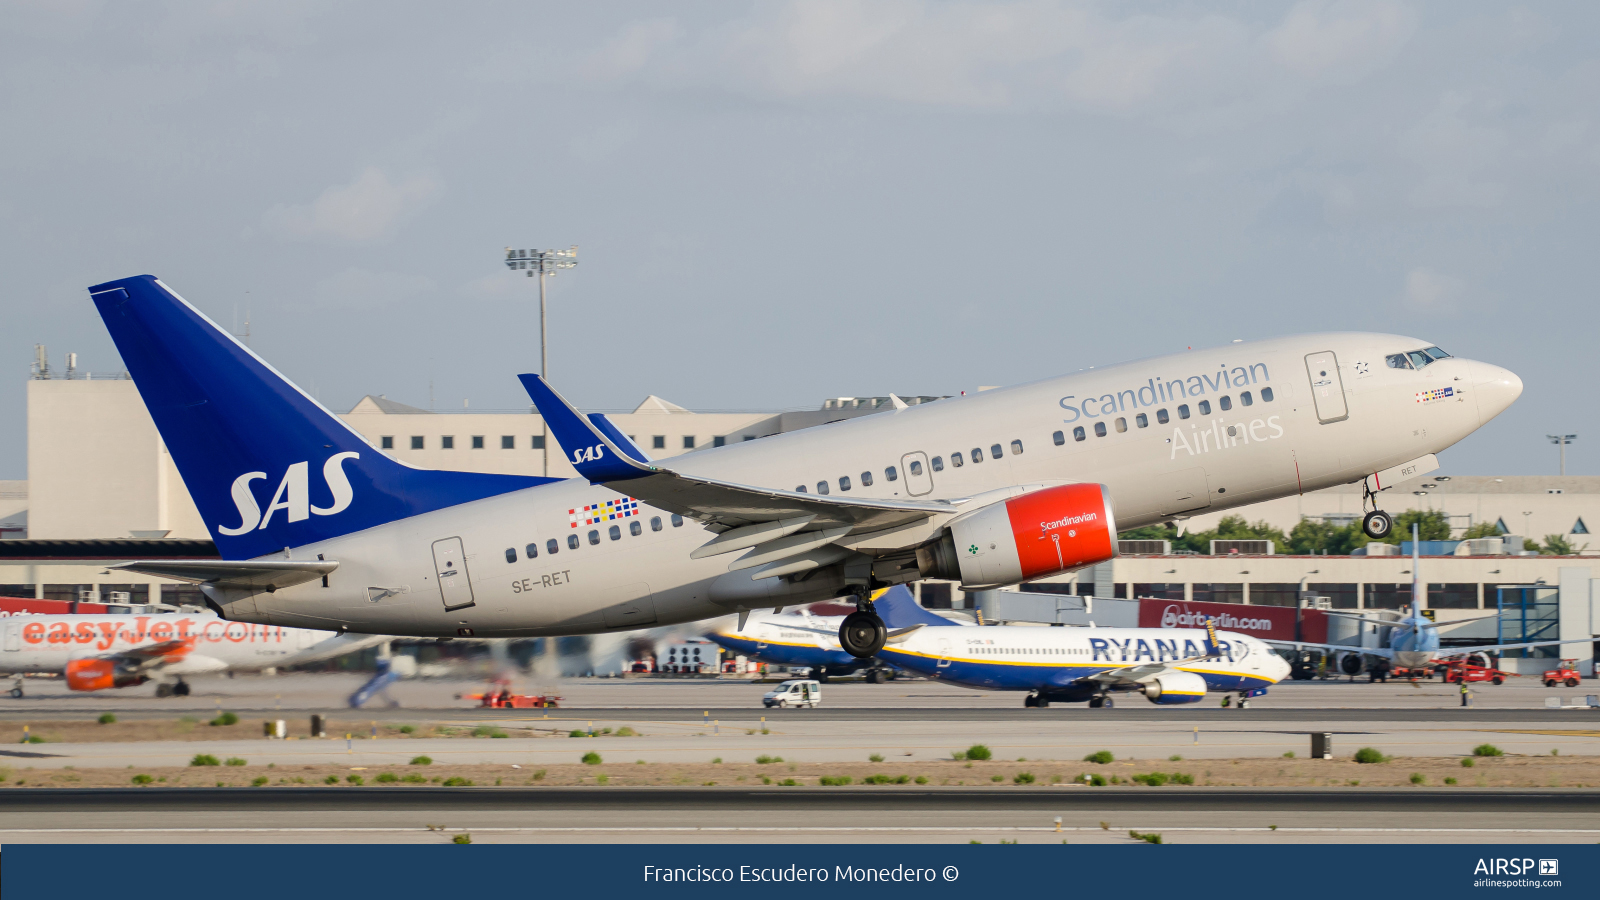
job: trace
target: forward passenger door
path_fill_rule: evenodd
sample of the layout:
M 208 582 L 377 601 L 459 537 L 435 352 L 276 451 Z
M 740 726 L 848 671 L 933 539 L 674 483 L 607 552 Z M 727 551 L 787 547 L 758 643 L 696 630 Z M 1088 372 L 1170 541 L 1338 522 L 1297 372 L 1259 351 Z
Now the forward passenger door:
M 1328 424 L 1348 419 L 1348 409 L 1335 353 L 1330 350 L 1306 355 L 1306 366 L 1312 389 L 1313 400 L 1320 424 Z
M 475 601 L 465 560 L 463 544 L 459 536 L 434 541 L 432 546 L 436 567 L 436 573 L 445 611 L 473 606 Z

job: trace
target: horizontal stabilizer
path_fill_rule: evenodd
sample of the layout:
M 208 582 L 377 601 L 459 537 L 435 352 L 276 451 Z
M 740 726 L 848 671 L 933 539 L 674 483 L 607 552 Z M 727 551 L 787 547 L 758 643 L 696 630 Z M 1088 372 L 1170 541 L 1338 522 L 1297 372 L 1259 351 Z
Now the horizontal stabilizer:
M 113 565 L 108 568 L 193 583 L 251 591 L 274 591 L 323 577 L 340 567 L 337 561 L 297 561 L 281 560 L 259 561 L 177 560 L 155 560 L 151 561 L 136 561 Z

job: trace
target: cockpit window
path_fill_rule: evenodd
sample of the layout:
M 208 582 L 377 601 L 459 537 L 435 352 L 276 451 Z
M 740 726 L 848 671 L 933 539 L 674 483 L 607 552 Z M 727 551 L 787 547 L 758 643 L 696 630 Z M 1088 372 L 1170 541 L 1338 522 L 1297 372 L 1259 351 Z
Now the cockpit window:
M 1389 367 L 1400 369 L 1420 369 L 1437 360 L 1451 358 L 1450 354 L 1435 345 L 1421 350 L 1386 356 L 1386 362 Z
M 1386 356 L 1386 362 L 1388 367 L 1398 369 L 1412 369 L 1413 367 L 1406 354 L 1394 354 Z
M 1434 359 L 1440 359 L 1451 358 L 1451 355 L 1436 346 L 1425 348 L 1424 352 Z
M 1412 351 L 1406 354 L 1415 369 L 1420 369 L 1430 364 L 1434 360 L 1423 351 Z

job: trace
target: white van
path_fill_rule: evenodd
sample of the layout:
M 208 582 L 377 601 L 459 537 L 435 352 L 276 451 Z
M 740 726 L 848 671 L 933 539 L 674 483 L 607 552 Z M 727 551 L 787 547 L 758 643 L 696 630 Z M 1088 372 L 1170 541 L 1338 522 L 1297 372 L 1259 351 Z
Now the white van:
M 820 684 L 817 680 L 789 680 L 781 683 L 773 690 L 766 693 L 763 697 L 764 706 L 770 708 L 807 707 L 816 708 L 821 701 Z

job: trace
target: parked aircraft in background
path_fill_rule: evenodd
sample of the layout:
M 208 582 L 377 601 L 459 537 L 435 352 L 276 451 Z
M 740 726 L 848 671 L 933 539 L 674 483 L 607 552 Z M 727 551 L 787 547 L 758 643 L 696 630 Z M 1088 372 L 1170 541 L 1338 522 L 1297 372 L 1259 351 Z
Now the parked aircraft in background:
M 955 631 L 914 627 L 893 632 L 879 656 L 896 667 L 974 689 L 1028 691 L 1024 706 L 1040 708 L 1054 702 L 1087 702 L 1091 708 L 1113 707 L 1115 693 L 1134 693 L 1160 705 L 1200 702 L 1208 691 L 1238 692 L 1241 705 L 1288 675 L 1291 667 L 1261 640 L 1242 634 L 1205 629 L 1122 628 L 1026 626 L 984 626 Z
M 1326 611 L 1326 615 L 1388 628 L 1387 646 L 1370 648 L 1347 645 L 1310 643 L 1294 641 L 1268 641 L 1275 645 L 1296 650 L 1313 649 L 1338 652 L 1340 670 L 1351 677 L 1360 673 L 1364 665 L 1363 656 L 1375 656 L 1395 665 L 1409 669 L 1423 669 L 1440 659 L 1479 653 L 1502 653 L 1506 651 L 1558 645 L 1563 642 L 1548 640 L 1532 642 L 1454 647 L 1443 651 L 1438 629 L 1481 619 L 1498 618 L 1500 613 L 1463 618 L 1437 624 L 1422 614 L 1422 604 L 1426 583 L 1420 577 L 1420 544 L 1417 525 L 1412 525 L 1412 598 L 1408 614 L 1400 619 L 1388 619 L 1338 611 Z M 1377 681 L 1381 674 L 1374 670 L 1372 680 Z
M 23 697 L 22 673 L 63 673 L 70 691 L 89 691 L 133 686 L 156 680 L 156 696 L 187 696 L 190 690 L 184 676 L 239 670 L 256 670 L 315 662 L 363 649 L 389 639 L 381 635 L 341 635 L 332 632 L 225 621 L 210 613 L 150 615 L 43 615 L 7 618 L 0 626 L 0 673 L 18 676 L 8 694 L 13 698 Z
M 892 677 L 892 668 L 878 659 L 860 659 L 844 651 L 837 640 L 839 616 L 818 616 L 803 608 L 792 612 L 750 617 L 736 625 L 709 631 L 705 637 L 728 650 L 766 664 L 809 668 L 812 678 L 825 682 L 829 676 L 846 675 L 865 670 L 867 681 L 875 683 L 886 676 Z M 874 606 L 892 635 L 895 630 L 919 624 L 936 627 L 960 624 L 923 609 L 904 585 L 874 593 Z
M 1490 364 L 1453 358 L 1426 341 L 1397 335 L 1338 333 L 1292 336 L 1158 357 L 891 411 L 654 462 L 604 420 L 581 415 L 536 374 L 521 379 L 580 477 L 563 480 L 412 468 L 384 454 L 150 275 L 93 286 L 90 292 L 223 559 L 134 562 L 114 567 L 199 583 L 213 609 L 230 621 L 360 632 L 455 637 L 507 637 L 599 633 L 805 604 L 849 593 L 858 607 L 838 629 L 841 647 L 856 658 L 870 658 L 885 646 L 887 628 L 870 601 L 871 591 L 924 578 L 948 579 L 976 591 L 1069 572 L 1115 556 L 1115 531 L 1363 480 L 1371 491 L 1437 466 L 1435 456 L 1511 405 L 1523 387 L 1515 374 Z M 1374 508 L 1364 521 L 1370 535 L 1387 534 L 1391 519 Z

